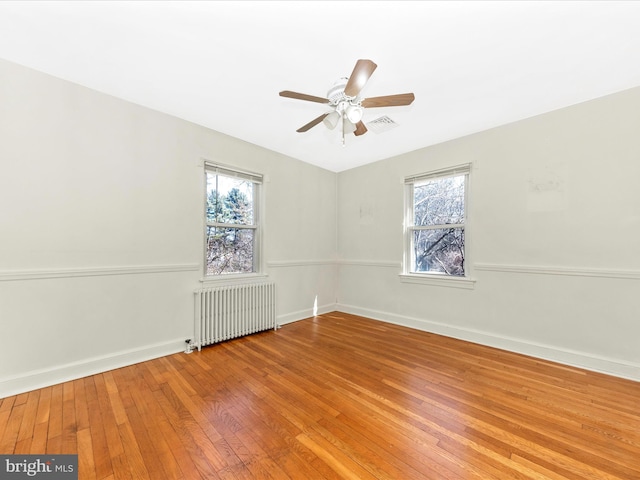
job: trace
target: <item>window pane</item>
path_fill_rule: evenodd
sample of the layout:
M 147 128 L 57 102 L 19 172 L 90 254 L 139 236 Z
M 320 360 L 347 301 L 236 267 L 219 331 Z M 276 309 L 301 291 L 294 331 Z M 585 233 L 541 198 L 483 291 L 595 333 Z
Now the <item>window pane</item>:
M 414 225 L 419 226 L 454 224 L 464 223 L 464 213 L 465 209 L 464 202 L 465 174 L 451 177 L 433 179 L 423 183 L 414 184 Z
M 207 172 L 207 222 L 239 224 L 240 225 L 254 225 L 253 195 L 254 184 L 250 181 L 217 174 L 211 172 Z
M 448 229 L 417 230 L 413 232 L 414 259 L 415 257 L 414 272 L 420 272 L 441 273 L 458 276 L 464 276 L 464 228 L 450 228 Z
M 207 275 L 214 275 L 234 273 L 252 273 L 254 270 L 254 230 L 243 228 L 227 228 L 207 227 Z

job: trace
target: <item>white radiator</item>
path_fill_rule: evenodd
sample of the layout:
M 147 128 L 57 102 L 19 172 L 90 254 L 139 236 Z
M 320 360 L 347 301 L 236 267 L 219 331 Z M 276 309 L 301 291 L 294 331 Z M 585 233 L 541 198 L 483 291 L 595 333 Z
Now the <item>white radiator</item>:
M 261 331 L 278 328 L 276 321 L 276 306 L 275 283 L 255 283 L 257 284 L 234 285 L 200 289 L 195 292 L 195 345 L 199 350 L 204 346 Z

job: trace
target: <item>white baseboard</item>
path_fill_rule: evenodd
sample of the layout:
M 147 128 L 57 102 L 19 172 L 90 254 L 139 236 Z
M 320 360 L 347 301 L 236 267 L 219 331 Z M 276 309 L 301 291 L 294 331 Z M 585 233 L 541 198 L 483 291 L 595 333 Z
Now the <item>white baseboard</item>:
M 172 354 L 185 350 L 185 338 L 160 344 L 149 345 L 136 349 L 118 352 L 112 355 L 98 357 L 45 369 L 36 370 L 8 378 L 0 379 L 0 398 L 11 396 L 92 375 Z
M 351 305 L 337 304 L 334 309 L 341 312 L 357 315 L 403 326 L 501 349 L 571 366 L 640 382 L 640 364 L 590 354 L 556 347 L 475 330 L 453 326 L 437 322 L 429 321 Z
M 97 357 L 44 369 L 34 370 L 10 377 L 0 378 L 0 399 L 7 397 L 100 373 L 184 351 L 185 347 L 184 338 L 164 343 L 149 345 L 136 349 L 118 352 L 111 355 Z M 301 310 L 278 316 L 277 320 L 279 325 L 290 323 L 314 316 L 313 308 Z M 329 304 L 318 307 L 318 314 L 328 313 L 336 310 L 336 304 Z
M 318 307 L 317 315 L 338 311 L 366 317 L 373 319 L 472 342 L 522 354 L 636 381 L 640 381 L 640 368 L 639 364 L 559 348 L 493 334 L 395 314 L 344 304 L 329 304 Z M 0 398 L 6 397 L 119 368 L 183 351 L 185 347 L 184 338 L 159 344 L 149 345 L 136 349 L 119 352 L 112 355 L 92 358 L 87 360 L 29 372 L 16 376 L 0 379 Z M 282 325 L 312 317 L 314 309 L 310 308 L 278 316 L 278 323 Z
M 294 322 L 308 318 L 313 317 L 314 313 L 312 308 L 308 308 L 310 309 L 306 309 L 278 316 L 277 321 L 280 326 L 285 324 Z M 321 306 L 318 306 L 317 315 L 319 315 L 332 312 L 337 310 L 337 305 L 334 303 L 325 305 Z

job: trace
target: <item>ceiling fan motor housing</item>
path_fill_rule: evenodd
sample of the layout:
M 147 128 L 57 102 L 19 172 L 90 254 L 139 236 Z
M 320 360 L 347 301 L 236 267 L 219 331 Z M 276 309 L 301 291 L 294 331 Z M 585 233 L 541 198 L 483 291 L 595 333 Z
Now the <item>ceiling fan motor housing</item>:
M 330 105 L 334 106 L 336 110 L 341 116 L 345 115 L 351 123 L 356 123 L 361 120 L 363 113 L 363 109 L 361 105 L 361 100 L 358 96 L 352 97 L 347 96 L 344 92 L 349 79 L 347 77 L 343 77 L 334 82 L 332 87 L 327 93 L 327 97 L 329 101 Z M 332 126 L 328 127 L 333 129 L 333 122 L 330 122 Z M 327 122 L 324 123 L 329 126 Z
M 327 93 L 327 97 L 331 105 L 337 106 L 340 102 L 347 99 L 346 95 L 343 93 L 348 81 L 348 78 L 344 77 L 339 79 L 338 79 Z

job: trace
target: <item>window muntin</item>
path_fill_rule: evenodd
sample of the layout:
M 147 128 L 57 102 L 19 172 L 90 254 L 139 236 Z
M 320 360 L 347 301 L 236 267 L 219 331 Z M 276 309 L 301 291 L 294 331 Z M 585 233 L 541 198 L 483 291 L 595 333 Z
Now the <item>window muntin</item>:
M 259 249 L 258 190 L 261 183 L 261 176 L 207 164 L 205 169 L 206 177 L 206 205 L 205 218 L 206 222 L 205 245 L 205 276 L 258 273 L 259 269 Z
M 456 277 L 465 277 L 465 230 L 467 189 L 469 169 L 469 165 L 447 170 L 406 178 L 405 182 L 407 189 L 406 231 L 405 274 L 432 274 Z

